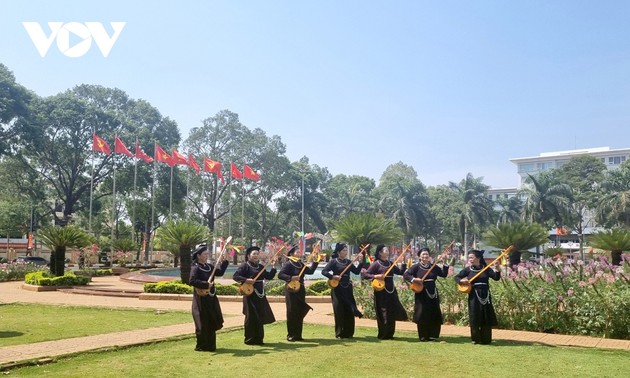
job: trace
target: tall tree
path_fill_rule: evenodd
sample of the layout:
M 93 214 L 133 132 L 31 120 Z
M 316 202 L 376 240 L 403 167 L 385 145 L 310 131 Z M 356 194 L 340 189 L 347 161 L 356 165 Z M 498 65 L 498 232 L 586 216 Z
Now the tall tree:
M 558 169 L 558 176 L 560 181 L 566 184 L 571 188 L 572 192 L 571 200 L 566 210 L 565 222 L 569 227 L 577 232 L 580 243 L 580 253 L 583 259 L 584 232 L 587 225 L 595 226 L 594 210 L 597 206 L 598 200 L 598 188 L 600 187 L 605 176 L 606 167 L 600 158 L 588 155 L 573 157 Z
M 457 194 L 461 201 L 462 206 L 457 211 L 460 228 L 460 233 L 464 241 L 464 250 L 467 254 L 469 241 L 468 237 L 472 233 L 473 241 L 485 225 L 489 224 L 492 218 L 493 210 L 493 202 L 487 197 L 488 185 L 483 184 L 483 177 L 476 178 L 469 172 L 466 177 L 458 184 L 453 182 L 449 182 L 449 188 Z
M 373 193 L 376 185 L 373 179 L 367 177 L 354 175 L 348 176 L 343 174 L 339 174 L 332 177 L 323 191 L 328 203 L 328 207 L 326 211 L 326 218 L 332 220 L 337 220 L 350 213 L 371 211 L 375 210 L 376 206 L 375 199 Z
M 520 189 L 519 194 L 525 198 L 523 210 L 525 220 L 531 223 L 537 223 L 552 227 L 564 226 L 562 217 L 563 209 L 566 209 L 571 200 L 572 194 L 570 186 L 564 183 L 559 183 L 555 171 L 541 172 L 536 176 L 529 175 L 524 186 Z
M 4 65 L 0 63 L 0 156 L 7 152 L 15 141 L 20 132 L 18 128 L 28 126 L 28 122 L 23 122 L 30 116 L 30 104 L 36 96 L 29 90 L 17 83 L 14 74 Z
M 630 160 L 626 160 L 618 169 L 608 171 L 599 191 L 599 200 L 596 209 L 597 220 L 599 224 L 610 227 L 622 225 L 627 228 L 630 227 Z
M 426 189 L 420 180 L 418 179 L 416 171 L 412 167 L 400 162 L 388 166 L 381 176 L 379 184 L 375 191 L 380 211 L 387 217 L 394 219 L 404 232 L 408 238 L 412 238 L 428 225 L 429 203 Z

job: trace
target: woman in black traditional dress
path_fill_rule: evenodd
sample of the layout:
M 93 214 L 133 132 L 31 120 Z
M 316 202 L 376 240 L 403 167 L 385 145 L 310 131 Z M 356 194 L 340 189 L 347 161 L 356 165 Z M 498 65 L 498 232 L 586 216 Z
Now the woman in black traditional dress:
M 214 267 L 214 265 L 208 263 L 209 253 L 206 246 L 202 245 L 196 249 L 192 256 L 193 263 L 190 274 L 189 283 L 193 287 L 201 289 L 211 289 L 208 295 L 199 295 L 196 290 L 193 291 L 192 312 L 195 325 L 196 341 L 195 351 L 216 351 L 216 331 L 222 328 L 224 322 L 220 305 L 214 285 L 210 286 L 208 280 Z M 226 258 L 216 270 L 215 276 L 222 276 L 229 263 Z
M 423 284 L 423 290 L 415 294 L 414 299 L 414 313 L 413 320 L 417 325 L 418 336 L 421 341 L 435 341 L 439 338 L 441 327 L 443 320 L 440 305 L 439 297 L 436 285 L 436 281 L 438 277 L 447 277 L 449 268 L 448 265 L 436 265 L 431 269 L 433 265 L 431 260 L 429 248 L 421 248 L 419 255 L 420 261 L 406 270 L 403 276 L 405 280 L 411 283 L 416 282 Z M 430 268 L 431 270 L 427 275 Z M 424 281 L 421 280 L 425 277 Z
M 476 278 L 472 284 L 472 289 L 468 296 L 468 304 L 469 322 L 471 333 L 471 337 L 473 344 L 490 344 L 492 340 L 492 327 L 497 325 L 496 315 L 493 307 L 489 287 L 489 278 L 498 281 L 500 278 L 500 272 L 494 268 L 488 269 Z M 454 278 L 457 283 L 465 283 L 486 266 L 483 256 L 484 250 L 472 250 L 468 255 L 469 266 L 461 270 Z
M 359 265 L 353 265 L 340 277 L 341 272 L 352 262 L 347 258 L 348 254 L 348 249 L 345 243 L 337 243 L 329 261 L 322 271 L 322 275 L 330 279 L 334 279 L 339 281 L 338 286 L 331 290 L 332 304 L 334 313 L 335 329 L 335 335 L 337 339 L 349 338 L 353 338 L 355 327 L 355 321 L 354 316 L 362 318 L 362 314 L 358 309 L 353 293 L 353 286 L 349 273 L 360 274 L 362 269 L 365 265 L 363 262 L 364 258 L 360 259 Z
M 303 324 L 303 320 L 306 315 L 312 308 L 306 302 L 305 297 L 304 274 L 314 274 L 318 265 L 317 261 L 311 263 L 309 267 L 305 269 L 304 273 L 300 275 L 304 264 L 299 258 L 294 256 L 296 247 L 292 247 L 287 254 L 287 260 L 278 274 L 278 279 L 288 282 L 284 289 L 285 295 L 285 300 L 287 312 L 287 340 L 291 342 L 304 340 L 302 336 Z M 291 292 L 288 287 L 288 283 L 292 281 L 300 281 L 300 288 L 298 292 Z
M 393 339 L 395 331 L 396 321 L 404 321 L 408 320 L 407 314 L 399 299 L 397 291 L 394 285 L 394 274 L 403 275 L 405 268 L 404 263 L 402 269 L 395 265 L 385 277 L 385 274 L 392 264 L 389 260 L 389 249 L 382 244 L 377 246 L 375 254 L 375 260 L 367 269 L 362 271 L 361 275 L 363 279 L 384 279 L 385 284 L 385 288 L 380 291 L 374 290 L 374 301 L 377 320 L 378 332 L 377 337 L 382 340 L 389 339 Z
M 264 333 L 264 324 L 269 324 L 275 322 L 275 318 L 264 291 L 264 280 L 270 280 L 274 278 L 276 273 L 276 269 L 272 267 L 270 271 L 264 271 L 256 281 L 252 279 L 265 267 L 259 261 L 259 247 L 253 246 L 246 249 L 245 261 L 234 273 L 233 278 L 236 282 L 253 284 L 254 288 L 254 292 L 249 296 L 243 295 L 243 314 L 245 315 L 244 328 L 245 335 L 244 340 L 245 344 L 252 345 L 263 345 Z

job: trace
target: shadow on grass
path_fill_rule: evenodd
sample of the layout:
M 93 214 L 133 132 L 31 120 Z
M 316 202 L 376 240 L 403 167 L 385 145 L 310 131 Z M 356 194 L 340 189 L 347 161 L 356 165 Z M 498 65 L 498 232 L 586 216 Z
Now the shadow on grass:
M 21 332 L 11 331 L 0 331 L 0 339 L 5 338 L 9 338 L 22 336 L 25 334 Z

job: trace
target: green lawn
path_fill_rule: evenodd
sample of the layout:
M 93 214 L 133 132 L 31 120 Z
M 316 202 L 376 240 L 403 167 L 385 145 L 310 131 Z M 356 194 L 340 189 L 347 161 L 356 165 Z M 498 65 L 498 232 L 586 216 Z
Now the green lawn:
M 192 324 L 193 320 L 190 312 L 180 311 L 161 311 L 157 313 L 153 310 L 119 309 L 79 307 L 52 305 L 26 304 L 0 304 L 0 346 L 16 345 L 107 333 L 190 322 Z
M 11 375 L 23 377 L 33 376 L 94 377 L 190 377 L 194 376 L 227 377 L 380 377 L 537 377 L 630 377 L 630 352 L 583 348 L 552 347 L 519 342 L 497 342 L 490 346 L 472 345 L 468 337 L 445 337 L 442 343 L 419 343 L 415 333 L 397 332 L 395 340 L 379 341 L 374 328 L 358 328 L 354 339 L 347 341 L 336 340 L 331 326 L 305 325 L 304 334 L 307 342 L 291 343 L 285 341 L 286 327 L 283 323 L 266 326 L 265 346 L 244 346 L 242 329 L 221 331 L 218 335 L 218 351 L 213 353 L 194 352 L 194 337 L 123 349 L 82 354 L 60 360 L 55 363 L 12 370 Z

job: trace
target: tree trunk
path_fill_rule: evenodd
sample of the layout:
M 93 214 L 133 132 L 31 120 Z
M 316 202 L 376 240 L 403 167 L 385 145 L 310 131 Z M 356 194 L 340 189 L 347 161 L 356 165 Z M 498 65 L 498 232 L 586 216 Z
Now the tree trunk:
M 624 251 L 618 250 L 612 250 L 611 253 L 612 264 L 617 266 L 621 265 L 622 257 L 622 252 Z
M 183 283 L 188 284 L 189 282 L 191 267 L 191 254 L 190 249 L 184 246 L 180 246 L 179 252 L 180 264 L 180 272 L 181 272 L 180 276 Z
M 65 257 L 66 247 L 58 247 L 53 250 L 51 254 L 50 269 L 51 273 L 55 276 L 64 276 L 65 261 Z
M 510 267 L 513 267 L 521 263 L 521 253 L 522 252 L 513 250 L 513 251 L 510 252 L 509 257 L 509 263 Z

